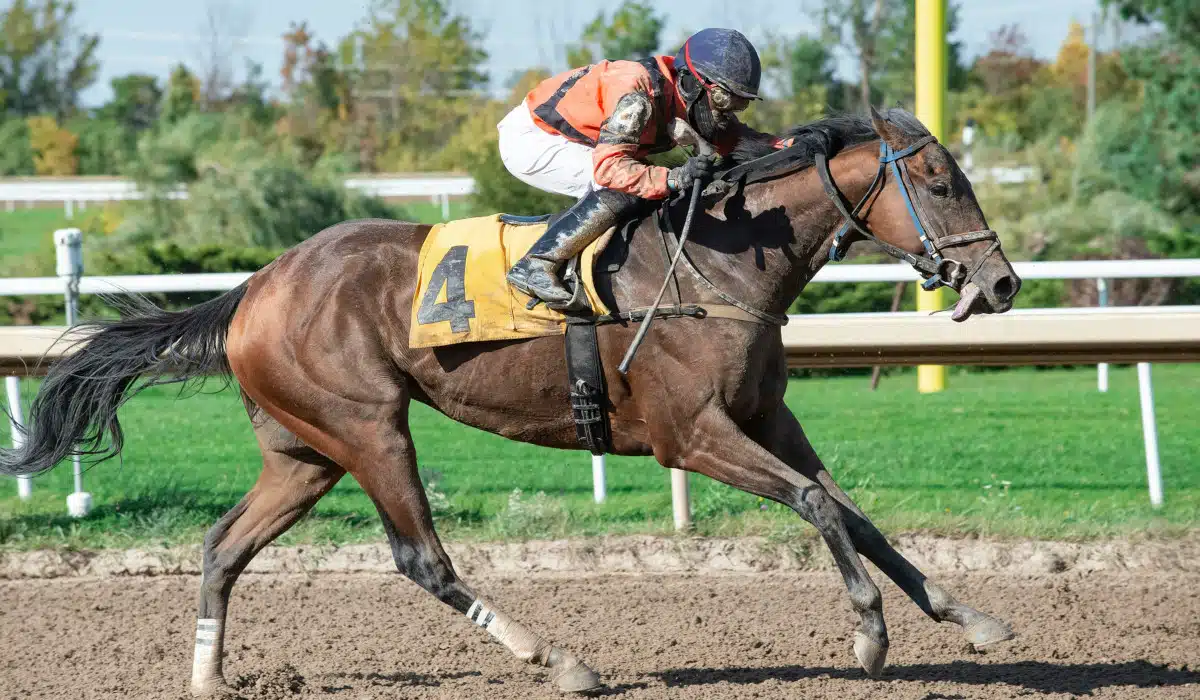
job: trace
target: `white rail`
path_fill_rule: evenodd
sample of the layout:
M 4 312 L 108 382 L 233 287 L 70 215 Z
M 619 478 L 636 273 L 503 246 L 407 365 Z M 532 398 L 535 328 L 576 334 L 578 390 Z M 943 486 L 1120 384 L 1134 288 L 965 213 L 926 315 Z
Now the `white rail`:
M 0 179 L 0 201 L 9 203 L 26 202 L 73 202 L 80 203 L 130 200 L 142 197 L 135 182 L 127 179 L 101 176 L 57 178 L 45 177 Z M 475 183 L 471 176 L 453 173 L 414 173 L 350 176 L 343 181 L 346 187 L 380 197 L 458 197 L 472 194 Z M 982 169 L 971 176 L 1002 183 L 1023 182 L 1034 176 L 1037 172 L 1031 167 Z M 186 197 L 186 189 L 180 188 L 171 196 Z
M 1021 279 L 1103 279 L 1200 277 L 1200 259 L 1024 262 L 1014 263 L 1014 268 Z M 137 293 L 226 291 L 237 286 L 250 277 L 251 273 L 207 273 L 193 274 L 108 276 L 85 276 L 80 279 L 80 294 L 133 292 Z M 918 280 L 910 266 L 900 264 L 842 265 L 825 265 L 813 279 L 813 283 L 852 282 L 896 282 Z M 57 277 L 0 279 L 0 296 L 54 295 L 63 293 L 63 282 Z
M 31 178 L 0 180 L 0 202 L 97 202 L 130 200 L 142 197 L 134 181 L 117 178 Z M 472 177 L 454 174 L 406 175 L 348 177 L 344 182 L 346 187 L 382 197 L 419 197 L 464 196 L 474 191 L 474 182 Z M 174 196 L 186 197 L 186 189 L 180 188 Z

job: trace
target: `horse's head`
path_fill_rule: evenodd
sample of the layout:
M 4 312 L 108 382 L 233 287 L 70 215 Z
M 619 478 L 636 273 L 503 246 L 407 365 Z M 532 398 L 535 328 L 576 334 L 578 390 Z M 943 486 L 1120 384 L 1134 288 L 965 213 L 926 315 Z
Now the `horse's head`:
M 872 236 L 893 254 L 913 264 L 927 279 L 925 287 L 949 286 L 961 295 L 952 317 L 960 322 L 974 313 L 1001 313 L 1009 310 L 1022 283 L 1000 248 L 996 232 L 989 230 L 970 183 L 949 152 L 911 115 L 893 110 L 887 119 L 872 109 L 872 125 L 882 141 L 876 180 L 845 229 L 837 237 L 831 257 L 839 257 L 848 241 L 842 237 Z

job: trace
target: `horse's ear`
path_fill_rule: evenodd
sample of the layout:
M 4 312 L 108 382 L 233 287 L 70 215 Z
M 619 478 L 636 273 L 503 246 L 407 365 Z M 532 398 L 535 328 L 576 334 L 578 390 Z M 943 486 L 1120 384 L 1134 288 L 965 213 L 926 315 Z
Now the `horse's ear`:
M 901 133 L 876 110 L 874 106 L 870 106 L 870 112 L 871 122 L 873 128 L 883 141 L 893 148 L 899 150 L 907 147 L 907 138 Z

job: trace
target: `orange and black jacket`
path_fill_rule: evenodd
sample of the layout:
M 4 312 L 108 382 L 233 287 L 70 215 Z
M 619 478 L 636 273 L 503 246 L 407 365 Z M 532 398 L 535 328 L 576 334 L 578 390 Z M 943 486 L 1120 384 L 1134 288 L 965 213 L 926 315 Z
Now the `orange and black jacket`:
M 671 150 L 674 146 L 667 129 L 674 118 L 686 118 L 686 106 L 676 87 L 673 56 L 658 56 L 635 61 L 605 61 L 559 74 L 542 82 L 527 95 L 525 102 L 536 124 L 545 131 L 594 148 L 593 157 L 593 180 L 600 186 L 625 192 L 647 199 L 661 199 L 669 195 L 667 183 L 668 168 L 644 163 L 646 156 Z M 753 131 L 739 122 L 715 139 L 714 145 L 722 155 L 727 155 L 739 139 L 747 136 L 771 139 L 778 148 L 786 144 L 773 137 Z

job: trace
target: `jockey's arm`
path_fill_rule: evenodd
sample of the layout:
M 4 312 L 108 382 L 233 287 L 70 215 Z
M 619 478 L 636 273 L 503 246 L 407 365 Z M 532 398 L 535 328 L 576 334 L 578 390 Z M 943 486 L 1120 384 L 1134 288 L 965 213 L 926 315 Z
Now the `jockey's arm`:
M 636 157 L 641 147 L 644 133 L 654 125 L 653 102 L 645 92 L 635 90 L 620 96 L 601 128 L 596 147 L 593 152 L 593 178 L 598 186 L 621 191 L 646 199 L 662 199 L 671 194 L 667 183 L 669 168 L 647 164 Z

